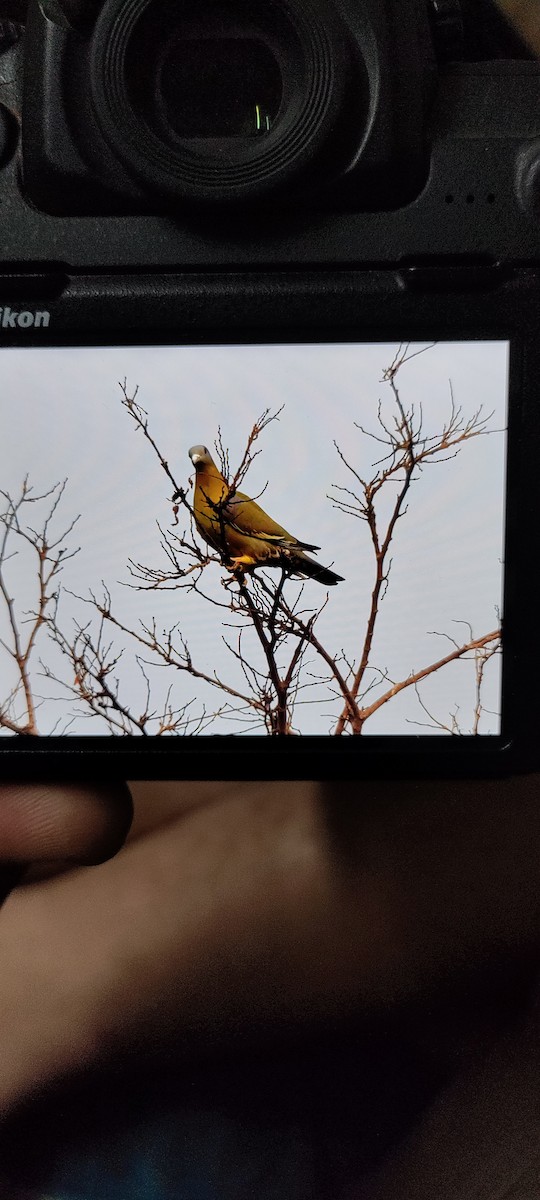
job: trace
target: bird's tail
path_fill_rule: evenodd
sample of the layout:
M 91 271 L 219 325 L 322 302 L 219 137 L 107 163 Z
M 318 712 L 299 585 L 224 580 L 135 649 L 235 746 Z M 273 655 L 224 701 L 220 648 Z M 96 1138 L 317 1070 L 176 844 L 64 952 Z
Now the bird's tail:
M 328 568 L 324 567 L 306 555 L 298 555 L 297 561 L 298 565 L 297 569 L 303 575 L 313 579 L 325 586 L 333 586 L 345 579 Z

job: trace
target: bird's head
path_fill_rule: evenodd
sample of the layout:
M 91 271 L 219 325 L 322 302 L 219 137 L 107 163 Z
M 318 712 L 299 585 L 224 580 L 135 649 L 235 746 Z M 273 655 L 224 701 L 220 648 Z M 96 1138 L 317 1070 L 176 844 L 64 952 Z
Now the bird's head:
M 203 445 L 195 445 L 188 452 L 190 458 L 194 466 L 196 467 L 200 464 L 207 465 L 214 465 L 212 457 L 207 447 Z

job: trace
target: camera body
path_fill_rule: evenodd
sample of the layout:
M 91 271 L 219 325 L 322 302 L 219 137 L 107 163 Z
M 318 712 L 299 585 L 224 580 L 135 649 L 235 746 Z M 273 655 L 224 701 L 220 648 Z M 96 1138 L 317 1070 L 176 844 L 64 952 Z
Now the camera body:
M 248 17 L 240 4 L 185 5 L 176 20 L 163 0 L 75 4 L 75 0 L 31 0 L 25 37 L 2 56 L 2 259 L 5 264 L 60 261 L 74 268 L 259 269 L 261 265 L 339 267 L 445 261 L 523 262 L 537 255 L 540 182 L 540 67 L 523 48 L 521 57 L 504 58 L 505 44 L 493 37 L 483 49 L 482 30 L 467 27 L 468 0 L 385 0 L 312 0 L 305 4 L 281 0 Z M 182 58 L 171 35 L 172 73 L 210 44 L 213 71 L 178 132 L 186 97 L 173 95 L 166 121 L 160 88 L 149 98 L 152 73 L 158 71 L 169 26 L 186 34 Z M 250 80 L 238 110 L 231 101 L 226 137 L 212 103 L 216 75 L 233 42 L 245 47 L 226 80 L 235 94 L 252 53 L 264 77 L 260 106 Z M 270 130 L 245 135 L 246 120 L 269 111 Z M 143 52 L 152 27 L 158 29 L 146 63 Z M 208 28 L 195 25 L 200 12 L 206 13 Z M 275 69 L 264 74 L 265 53 Z
M 369 628 L 348 659 L 337 632 L 332 655 L 317 637 L 309 603 L 300 638 L 299 598 L 283 608 L 293 582 L 282 556 L 294 552 L 282 539 L 281 581 L 258 591 L 258 565 L 232 557 L 221 506 L 234 503 L 238 487 L 266 508 L 267 480 L 251 485 L 230 461 L 228 491 L 215 516 L 224 536 L 210 565 L 199 557 L 188 570 L 233 570 L 212 595 L 214 609 L 224 600 L 260 641 L 249 664 L 237 646 L 230 653 L 258 675 L 260 730 L 196 725 L 197 736 L 147 736 L 154 709 L 137 698 L 139 716 L 105 688 L 110 662 L 95 665 L 91 695 L 88 647 L 80 660 L 82 617 L 67 648 L 71 670 L 60 681 L 98 720 L 90 738 L 66 711 L 60 733 L 52 717 L 45 731 L 14 714 L 26 686 L 5 613 L 0 637 L 16 676 L 0 701 L 0 756 L 4 773 L 115 772 L 120 776 L 237 777 L 240 740 L 243 771 L 254 777 L 356 777 L 362 774 L 492 774 L 536 768 L 538 640 L 534 638 L 540 575 L 529 537 L 540 503 L 537 465 L 540 287 L 540 66 L 499 21 L 489 0 L 384 0 L 276 0 L 257 9 L 242 2 L 172 5 L 163 0 L 31 0 L 26 28 L 0 55 L 0 361 L 10 415 L 0 482 L 11 537 L 14 483 L 3 484 L 15 458 L 26 473 L 25 439 L 38 405 L 50 406 L 50 471 L 84 478 L 77 461 L 91 440 L 82 415 L 64 469 L 53 452 L 78 411 L 69 354 L 87 363 L 105 440 L 88 475 L 98 474 L 98 457 L 110 459 L 110 476 L 131 512 L 121 438 L 99 398 L 107 352 L 123 347 L 135 391 L 145 375 L 141 347 L 157 365 L 156 386 L 173 387 L 163 363 L 173 348 L 197 350 L 196 373 L 216 346 L 237 348 L 222 402 L 201 391 L 179 396 L 177 417 L 182 444 L 217 441 L 225 477 L 230 445 L 242 420 L 249 448 L 258 411 L 249 407 L 250 390 L 270 386 L 273 347 L 292 347 L 297 394 L 286 382 L 272 412 L 292 405 L 291 435 L 315 425 L 330 445 L 348 346 L 413 346 L 410 357 L 389 352 L 383 376 L 402 415 L 391 426 L 374 393 L 351 425 L 370 438 L 390 436 L 391 459 L 406 479 L 413 440 L 419 477 L 429 436 L 415 422 L 441 380 L 416 379 L 422 401 L 402 401 L 397 368 L 431 346 L 485 345 L 485 357 L 470 363 L 471 436 L 483 435 L 484 392 L 491 347 L 508 346 L 506 441 L 491 483 L 505 503 L 498 544 L 489 524 L 492 500 L 482 505 L 469 475 L 469 513 L 486 512 L 480 537 L 505 572 L 496 621 L 430 663 L 434 673 L 447 658 L 472 662 L 479 689 L 503 612 L 499 717 L 483 738 L 478 695 L 470 728 L 439 715 L 359 738 L 377 679 L 384 699 L 413 688 L 428 671 L 416 660 L 394 677 L 384 640 L 372 675 L 359 690 L 391 574 L 386 544 L 372 538 L 379 577 L 362 597 Z M 342 715 L 324 734 L 308 722 L 306 736 L 277 710 L 289 672 L 268 640 L 290 638 L 293 668 L 308 649 L 325 662 L 341 695 Z M 169 466 L 173 452 L 159 447 L 159 468 L 169 473 L 168 496 L 197 523 L 196 499 Z M 375 456 L 366 478 L 352 461 L 357 513 L 374 533 L 365 487 L 382 476 Z M 440 542 L 457 545 L 457 488 L 447 503 L 426 497 L 440 516 Z M 360 550 L 337 530 L 343 563 L 330 555 L 344 596 Z M 346 347 L 323 390 L 309 363 L 323 347 Z M 450 379 L 451 417 L 440 425 L 438 451 L 454 453 L 452 423 L 463 404 Z M 167 665 L 215 687 L 216 665 L 201 670 L 179 650 Z M 257 347 L 262 353 L 237 411 L 233 396 Z M 177 726 L 165 704 L 157 733 L 191 733 L 190 716 Z M 177 565 L 176 508 L 168 542 L 181 588 L 185 571 Z M 40 625 L 57 636 L 55 653 L 67 650 L 48 607 Z M 295 466 L 283 460 L 283 478 L 273 497 L 295 485 Z M 321 450 L 321 503 L 334 483 Z M 470 552 L 465 597 L 480 590 Z M 447 622 L 469 622 L 467 604 L 447 610 Z M 117 612 L 99 600 L 93 614 L 107 625 Z M 42 437 L 36 452 L 42 492 L 47 496 Z M 145 574 L 144 589 L 159 589 L 165 578 Z M 55 657 L 45 663 L 46 678 L 58 683 Z M 313 479 L 306 465 L 296 500 Z M 155 402 L 157 421 L 174 401 Z M 369 356 L 356 359 L 359 384 Z M 43 592 L 48 604 L 59 600 L 53 586 Z M 238 680 L 224 689 L 246 698 Z M 342 496 L 352 483 L 347 476 L 336 485 Z M 26 414 L 15 438 L 18 405 Z M 343 466 L 347 445 L 336 437 Z M 63 410 L 53 415 L 61 389 Z M 24 612 L 36 611 L 23 595 Z
M 347 207 L 397 207 L 420 190 L 428 174 L 427 129 L 438 74 L 425 0 L 379 4 L 377 0 L 291 3 L 285 0 L 256 9 L 245 2 L 178 5 L 138 3 L 106 3 L 70 28 L 54 19 L 54 6 L 33 7 L 26 32 L 24 152 L 26 189 L 33 204 L 61 215 L 84 215 L 94 211 L 177 210 L 179 204 L 235 207 L 258 203 Z

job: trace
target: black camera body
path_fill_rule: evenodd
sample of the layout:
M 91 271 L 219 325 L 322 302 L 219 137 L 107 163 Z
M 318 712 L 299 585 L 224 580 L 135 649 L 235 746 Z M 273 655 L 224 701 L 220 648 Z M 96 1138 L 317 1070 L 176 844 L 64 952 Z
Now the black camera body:
M 61 260 L 74 267 L 195 269 L 301 265 L 343 266 L 485 256 L 486 262 L 521 261 L 537 254 L 540 181 L 540 66 L 522 47 L 521 57 L 506 58 L 502 35 L 483 46 L 482 31 L 466 20 L 471 0 L 360 0 L 284 0 L 255 9 L 240 2 L 172 5 L 162 0 L 110 0 L 106 3 L 47 0 L 30 4 L 24 40 L 3 56 L 4 165 L 1 177 L 4 262 Z M 188 112 L 185 92 L 172 84 L 192 63 L 185 88 L 192 94 L 205 54 L 213 68 Z M 22 115 L 22 154 L 6 161 L 15 148 L 14 123 Z M 223 83 L 224 67 L 232 45 L 241 47 Z M 251 57 L 257 66 L 239 98 Z M 268 120 L 270 128 L 256 130 L 256 114 Z M 125 222 L 104 219 L 97 227 L 91 218 L 126 216 Z
M 258 6 L 239 0 L 175 4 L 165 0 L 31 0 L 25 31 L 3 24 L 0 60 L 0 376 L 4 406 L 0 475 L 4 533 L 20 537 L 26 493 L 15 500 L 17 477 L 38 474 L 41 501 L 60 479 L 99 479 L 97 494 L 110 493 L 118 540 L 97 560 L 65 590 L 120 640 L 107 660 L 100 634 L 71 612 L 72 634 L 57 619 L 62 559 L 38 598 L 17 593 L 12 556 L 0 553 L 0 640 L 6 672 L 0 695 L 0 758 L 4 774 L 116 772 L 119 776 L 237 777 L 240 745 L 243 773 L 254 777 L 355 777 L 365 774 L 494 774 L 537 767 L 539 567 L 533 544 L 539 502 L 540 66 L 486 0 L 277 0 Z M 488 435 L 502 438 L 489 476 L 489 454 L 422 501 L 440 524 L 420 520 L 403 577 L 393 564 L 413 482 L 422 488 L 430 453 L 450 472 L 453 457 Z M 146 488 L 128 483 L 113 391 L 120 383 L 127 413 L 149 445 L 169 514 L 132 509 Z M 119 545 L 143 599 L 178 588 L 180 642 L 175 607 L 163 642 L 156 608 L 131 625 L 110 590 Z M 201 491 L 218 531 L 205 550 L 195 474 L 187 484 L 189 445 L 194 467 L 209 449 L 225 482 L 217 502 Z M 146 694 L 151 657 L 194 690 L 152 705 Z M 449 639 L 455 649 L 431 655 L 413 631 L 425 589 L 441 575 L 441 599 L 423 619 L 425 636 Z M 459 682 L 425 697 L 422 681 L 471 663 L 470 723 L 459 716 L 469 699 Z M 169 561 L 163 572 L 142 559 L 136 537 L 157 520 Z M 182 622 L 195 591 L 209 607 L 196 659 Z M 384 538 L 371 500 L 400 482 L 406 486 Z M 326 723 L 293 718 L 294 704 L 317 707 L 322 671 L 335 712 Z M 396 697 L 418 693 L 419 721 L 404 709 L 396 723 L 375 723 Z M 484 570 L 493 570 L 492 617 L 471 618 L 481 588 Z M 136 638 L 143 683 L 113 673 Z M 29 680 L 21 630 L 32 615 L 39 620 L 29 652 L 37 674 Z M 48 561 L 52 550 L 30 521 L 24 546 Z M 361 391 L 375 360 L 390 399 Z M 386 628 L 383 617 L 397 570 L 403 594 Z M 328 517 L 328 504 L 359 521 L 352 535 Z M 489 703 L 481 696 L 497 653 L 503 661 Z M 491 426 L 484 425 L 491 389 L 506 390 Z M 253 505 L 271 511 L 274 524 L 252 531 Z M 84 512 L 97 506 L 87 485 L 72 502 Z M 444 419 L 430 399 L 446 386 L 450 408 Z M 33 643 L 51 633 L 54 651 L 39 660 Z M 316 471 L 301 457 L 302 432 L 317 456 Z M 102 513 L 99 538 L 90 530 L 87 545 L 107 544 L 107 518 Z M 357 620 L 362 627 L 350 652 L 341 639 Z M 359 466 L 369 439 L 387 449 Z M 459 576 L 462 589 L 445 609 L 444 593 Z M 320 539 L 322 571 L 305 562 Z M 295 496 L 276 528 L 280 497 Z M 337 430 L 348 403 L 351 435 Z M 159 422 L 180 445 L 159 442 Z M 225 644 L 232 658 L 229 676 L 220 657 Z M 212 634 L 210 620 L 217 610 L 227 614 Z M 30 431 L 50 413 L 34 446 Z M 433 374 L 420 374 L 433 346 Z M 354 419 L 354 379 L 363 398 Z M 368 533 L 367 549 L 355 540 L 357 527 Z M 62 693 L 70 704 L 53 720 Z M 81 711 L 95 723 L 87 737 Z M 301 469 L 288 449 L 299 444 Z M 103 439 L 92 451 L 96 421 Z M 109 599 L 96 598 L 100 577 Z M 455 556 L 444 584 L 445 557 Z M 84 424 L 95 399 L 95 422 Z
M 347 0 L 325 5 L 316 0 L 255 6 L 244 2 L 201 4 L 123 3 L 107 4 L 71 29 L 49 17 L 51 6 L 33 7 L 27 31 L 24 142 L 25 180 L 30 199 L 40 207 L 65 216 L 100 211 L 147 211 L 153 206 L 174 209 L 178 204 L 236 206 L 255 202 L 360 207 L 397 207 L 420 190 L 427 176 L 427 125 L 436 87 L 436 62 L 425 0 L 407 3 Z M 205 66 L 209 77 L 203 88 Z

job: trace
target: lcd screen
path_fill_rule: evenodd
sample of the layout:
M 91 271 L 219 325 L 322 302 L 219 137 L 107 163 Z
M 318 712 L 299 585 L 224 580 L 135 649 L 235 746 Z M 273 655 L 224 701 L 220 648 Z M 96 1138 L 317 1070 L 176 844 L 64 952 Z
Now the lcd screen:
M 0 736 L 203 737 L 210 734 L 367 736 L 498 735 L 501 731 L 502 622 L 509 343 L 476 341 L 459 343 L 360 343 L 0 348 L 1 407 L 0 480 Z

